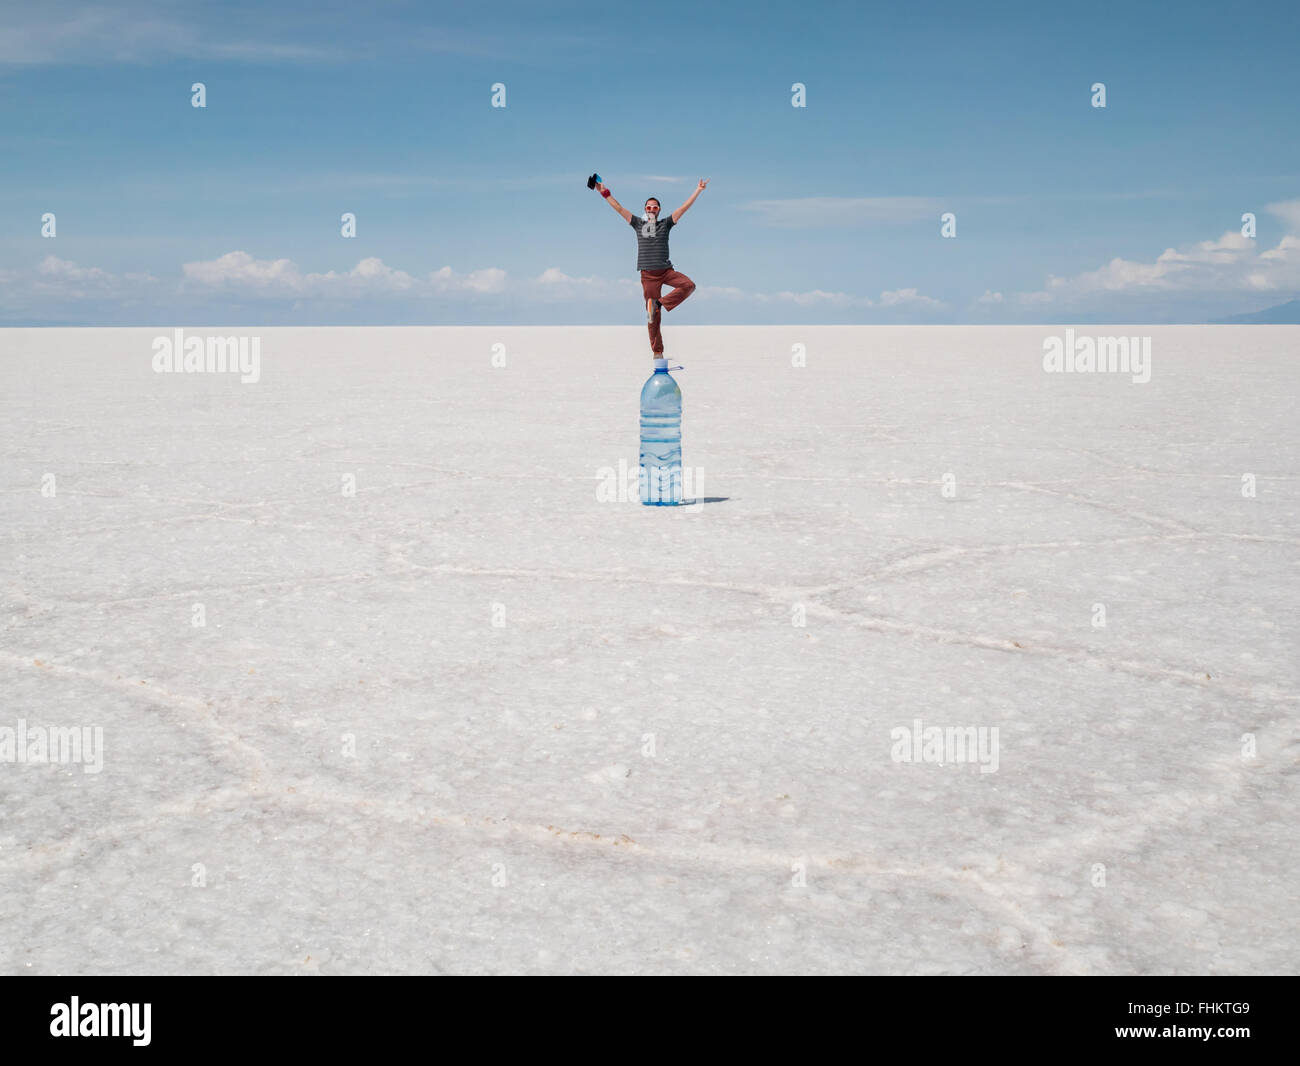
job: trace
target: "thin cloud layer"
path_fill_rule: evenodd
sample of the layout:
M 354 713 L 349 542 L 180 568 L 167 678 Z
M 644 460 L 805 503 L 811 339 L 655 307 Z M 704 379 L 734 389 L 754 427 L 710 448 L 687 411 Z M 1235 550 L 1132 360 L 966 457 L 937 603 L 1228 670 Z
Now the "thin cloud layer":
M 184 263 L 180 279 L 165 281 L 147 273 L 117 273 L 48 255 L 31 270 L 1 272 L 0 309 L 29 308 L 33 300 L 56 301 L 64 311 L 74 311 L 79 302 L 91 303 L 183 299 L 187 307 L 231 299 L 270 306 L 280 303 L 295 308 L 325 304 L 419 305 L 450 297 L 465 307 L 506 294 L 525 303 L 562 307 L 575 304 L 637 305 L 640 301 L 641 285 L 629 277 L 573 276 L 554 266 L 528 279 L 511 279 L 505 270 L 493 266 L 460 273 L 448 265 L 420 277 L 387 264 L 377 257 L 364 258 L 348 271 L 305 272 L 290 258 L 259 259 L 239 249 L 213 259 Z M 734 286 L 701 286 L 694 300 L 810 310 L 845 311 L 874 308 L 893 316 L 900 312 L 923 313 L 945 311 L 949 305 L 910 288 L 882 291 L 876 299 L 840 291 L 753 291 Z
M 939 311 L 947 309 L 948 304 L 920 293 L 914 288 L 882 291 L 877 299 L 843 292 L 816 290 L 797 292 L 787 290 L 772 292 L 749 291 L 732 286 L 708 286 L 700 289 L 700 293 L 712 298 L 768 304 L 786 304 L 806 308 L 818 307 L 844 309 L 853 308 L 880 308 L 895 311 L 903 310 L 918 311 Z
M 37 66 L 70 64 L 155 63 L 160 57 L 225 59 L 249 62 L 267 62 L 341 60 L 349 53 L 341 48 L 294 41 L 271 41 L 262 36 L 266 29 L 247 17 L 239 20 L 249 24 L 249 33 L 220 38 L 195 18 L 187 18 L 162 5 L 145 3 L 113 8 L 83 4 L 47 2 L 24 9 L 17 5 L 0 16 L 0 65 Z
M 780 228 L 822 228 L 870 223 L 900 223 L 932 218 L 937 222 L 943 209 L 939 200 L 922 197 L 849 198 L 841 197 L 813 197 L 792 199 L 754 200 L 742 205 L 742 209 L 754 213 L 759 224 Z
M 108 6 L 61 0 L 43 0 L 38 4 L 12 4 L 0 13 L 0 65 L 14 67 L 128 64 L 148 65 L 176 59 L 195 59 L 253 64 L 340 64 L 396 52 L 510 60 L 542 50 L 552 54 L 579 55 L 592 44 L 584 34 L 559 31 L 539 18 L 536 25 L 500 20 L 481 31 L 453 25 L 399 25 L 384 17 L 354 20 L 349 6 L 303 5 L 302 17 L 291 20 L 269 5 L 215 5 L 187 10 L 165 0 L 127 0 Z

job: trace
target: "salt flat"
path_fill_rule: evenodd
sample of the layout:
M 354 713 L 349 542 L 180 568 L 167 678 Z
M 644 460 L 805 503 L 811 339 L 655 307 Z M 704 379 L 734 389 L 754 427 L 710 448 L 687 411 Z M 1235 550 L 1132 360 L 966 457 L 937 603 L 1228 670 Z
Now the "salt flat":
M 259 338 L 260 376 L 154 372 L 152 342 L 174 328 L 0 330 L 3 377 L 3 729 L 101 729 L 101 764 L 0 761 L 0 971 L 15 973 L 1252 973 L 1300 971 L 1296 809 L 1300 794 L 1300 427 L 1300 327 L 1081 327 L 1077 333 L 1151 336 L 1151 377 L 1043 371 L 1044 327 L 676 327 L 664 327 L 684 396 L 684 456 L 702 504 L 661 510 L 610 497 L 610 473 L 637 461 L 637 395 L 650 367 L 643 328 L 188 329 Z M 895 733 L 927 727 L 997 729 L 997 763 L 900 761 Z

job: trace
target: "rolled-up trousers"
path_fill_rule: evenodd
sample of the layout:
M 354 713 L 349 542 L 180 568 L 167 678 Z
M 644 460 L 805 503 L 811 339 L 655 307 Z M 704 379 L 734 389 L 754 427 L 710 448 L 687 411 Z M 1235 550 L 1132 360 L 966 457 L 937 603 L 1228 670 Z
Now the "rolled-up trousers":
M 695 289 L 695 284 L 689 277 L 678 271 L 668 268 L 660 271 L 641 271 L 641 277 L 644 299 L 659 299 L 663 286 L 669 286 L 672 291 L 661 300 L 663 311 L 670 311 L 690 296 Z M 657 312 L 648 325 L 648 330 L 652 352 L 656 355 L 662 355 L 664 348 L 660 325 L 661 316 Z

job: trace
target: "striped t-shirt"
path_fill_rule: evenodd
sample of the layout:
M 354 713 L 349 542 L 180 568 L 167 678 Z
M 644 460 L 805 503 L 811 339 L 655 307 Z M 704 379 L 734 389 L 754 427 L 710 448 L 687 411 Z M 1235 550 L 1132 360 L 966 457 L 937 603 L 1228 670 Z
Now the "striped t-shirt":
M 669 241 L 668 234 L 674 223 L 672 216 L 661 216 L 657 221 L 651 222 L 643 221 L 634 215 L 628 222 L 636 232 L 638 243 L 637 270 L 645 271 L 659 271 L 673 268 L 669 258 Z

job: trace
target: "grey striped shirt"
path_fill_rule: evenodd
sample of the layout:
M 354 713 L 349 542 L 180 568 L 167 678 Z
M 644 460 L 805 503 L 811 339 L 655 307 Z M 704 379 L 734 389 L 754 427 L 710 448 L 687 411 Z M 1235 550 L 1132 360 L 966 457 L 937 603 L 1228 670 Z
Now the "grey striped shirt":
M 645 271 L 659 271 L 673 268 L 669 258 L 669 230 L 675 225 L 671 215 L 661 216 L 655 223 L 645 222 L 634 215 L 628 222 L 636 232 L 638 244 L 637 269 Z M 649 236 L 653 225 L 654 236 Z

